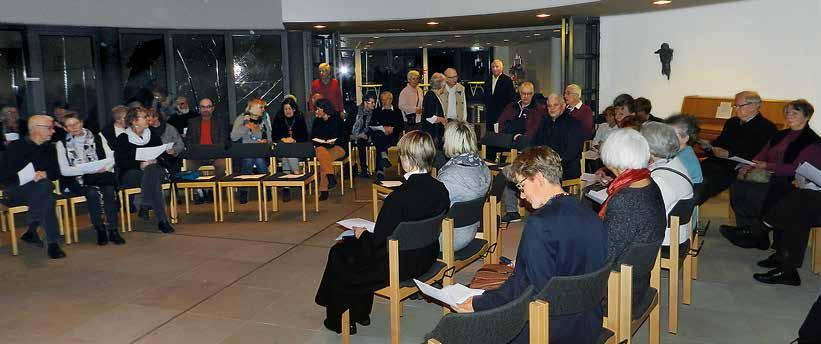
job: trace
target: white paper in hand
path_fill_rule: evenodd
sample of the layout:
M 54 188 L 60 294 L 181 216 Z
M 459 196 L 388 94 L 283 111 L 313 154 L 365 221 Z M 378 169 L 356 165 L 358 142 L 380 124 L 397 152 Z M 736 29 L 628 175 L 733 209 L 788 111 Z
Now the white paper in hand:
M 421 292 L 441 302 L 446 304 L 455 309 L 459 304 L 463 303 L 470 298 L 476 296 L 484 294 L 484 290 L 480 289 L 472 289 L 457 283 L 457 284 L 438 289 L 416 279 L 413 280 Z
M 608 196 L 607 192 L 607 188 L 603 188 L 603 189 L 597 191 L 593 190 L 589 191 L 587 195 L 587 197 L 595 201 L 600 204 L 603 204 L 606 200 Z
M 136 150 L 135 156 L 135 160 L 140 161 L 145 161 L 154 160 L 164 152 L 173 147 L 173 143 L 167 143 L 162 145 L 154 147 L 138 148 Z
M 8 141 L 14 141 L 19 139 L 19 134 L 17 133 L 6 133 L 5 135 L 5 139 Z
M 383 181 L 382 180 L 381 185 L 388 188 L 393 188 L 398 187 L 402 185 L 402 182 L 400 181 Z
M 382 126 L 369 126 L 370 129 L 374 131 L 380 131 L 384 133 L 385 131 L 384 127 Z
M 104 167 L 105 167 L 105 161 L 101 160 L 96 160 L 98 161 L 94 161 L 77 165 L 76 167 L 80 169 L 85 174 L 92 174 L 96 173 Z
M 802 176 L 811 181 L 816 185 L 821 186 L 821 170 L 817 169 L 816 167 L 812 165 L 807 162 L 803 162 L 796 170 L 796 174 Z
M 371 221 L 359 218 L 354 218 L 350 219 L 342 220 L 336 223 L 344 228 L 351 229 L 355 227 L 361 227 L 372 233 L 374 232 L 375 223 Z
M 35 170 L 32 163 L 28 163 L 24 168 L 19 171 L 18 172 L 19 185 L 24 185 L 29 182 L 33 181 L 35 174 Z
M 727 158 L 726 159 L 737 162 L 743 164 L 749 165 L 751 166 L 755 165 L 755 163 L 751 161 L 740 157 L 734 156 Z

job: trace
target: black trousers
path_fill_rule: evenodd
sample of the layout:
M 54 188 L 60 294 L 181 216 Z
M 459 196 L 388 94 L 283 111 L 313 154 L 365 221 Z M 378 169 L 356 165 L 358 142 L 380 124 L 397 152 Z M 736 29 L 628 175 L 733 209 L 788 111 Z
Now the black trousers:
M 737 226 L 759 230 L 766 229 L 761 224 L 761 217 L 792 189 L 790 178 L 773 176 L 769 183 L 756 183 L 738 180 L 733 183 L 730 189 L 730 201 L 732 208 L 735 213 Z
M 782 263 L 783 268 L 798 268 L 803 264 L 811 227 L 821 225 L 821 191 L 801 189 L 793 189 L 777 202 L 765 215 L 763 221 L 774 227 L 776 245 L 785 259 Z
M 141 187 L 142 199 L 141 205 L 145 205 L 154 209 L 158 222 L 167 221 L 166 209 L 162 186 L 163 180 L 167 179 L 167 174 L 164 168 L 157 163 L 146 166 L 144 170 L 135 169 L 124 171 L 121 177 L 121 186 L 125 188 Z
M 75 179 L 65 185 L 72 194 L 86 197 L 87 206 L 92 224 L 96 227 L 104 226 L 107 222 L 109 230 L 117 230 L 119 227 L 119 204 L 116 187 L 112 185 L 92 186 L 94 185 L 80 185 L 78 181 Z M 105 215 L 107 221 L 103 220 L 103 215 Z
M 702 161 L 701 166 L 704 180 L 703 185 L 703 191 L 698 201 L 698 205 L 702 204 L 711 198 L 719 194 L 731 186 L 736 179 L 737 173 L 735 169 L 736 163 L 723 159 L 712 157 Z
M 355 286 L 366 284 L 365 281 L 356 281 L 360 278 L 355 270 L 358 269 L 356 260 L 358 244 L 343 241 L 336 244 L 330 249 L 327 262 L 315 300 L 318 305 L 326 307 L 326 318 L 334 322 L 341 322 L 341 316 L 346 310 L 350 310 L 351 321 L 363 320 L 369 317 L 372 309 L 374 297 L 373 290 Z
M 40 224 L 44 229 L 46 236 L 46 242 L 50 244 L 59 242 L 59 231 L 55 208 L 55 196 L 53 192 L 53 185 L 51 181 L 46 179 L 35 182 L 33 181 L 21 186 L 17 185 L 5 189 L 5 192 L 13 204 L 22 204 L 29 207 L 27 214 L 27 223 L 32 224 Z

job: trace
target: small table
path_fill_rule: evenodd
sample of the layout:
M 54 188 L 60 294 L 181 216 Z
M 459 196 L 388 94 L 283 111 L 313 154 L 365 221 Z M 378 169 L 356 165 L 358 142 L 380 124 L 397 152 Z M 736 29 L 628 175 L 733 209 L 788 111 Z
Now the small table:
M 469 85 L 472 96 L 475 96 L 475 94 L 478 89 L 482 89 L 484 93 L 484 91 L 483 84 L 484 86 L 484 81 L 469 81 L 468 84 Z
M 379 95 L 381 92 L 381 88 L 384 84 L 362 84 L 361 86 L 366 92 L 372 90 L 376 92 L 375 95 L 376 93 L 377 100 L 379 99 Z
M 378 202 L 379 198 L 379 194 L 383 194 L 386 196 L 391 193 L 402 184 L 395 186 L 387 186 L 377 183 L 372 183 L 372 201 L 373 217 L 374 223 L 377 219 L 379 211 Z M 384 181 L 388 183 L 395 182 L 399 182 L 397 181 Z

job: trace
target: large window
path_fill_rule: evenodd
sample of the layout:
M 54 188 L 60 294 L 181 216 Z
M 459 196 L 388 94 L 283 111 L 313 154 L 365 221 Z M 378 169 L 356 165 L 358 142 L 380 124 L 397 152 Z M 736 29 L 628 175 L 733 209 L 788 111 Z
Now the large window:
M 137 100 L 147 106 L 151 105 L 153 98 L 152 91 L 157 90 L 167 94 L 167 81 L 165 51 L 165 43 L 162 34 L 122 34 L 120 44 L 123 87 L 123 99 L 126 103 Z
M 21 33 L 16 31 L 0 31 L 0 106 L 12 106 L 17 107 L 20 113 L 27 113 L 25 97 L 26 93 L 25 87 L 24 72 L 23 42 Z
M 236 114 L 242 114 L 245 110 L 247 101 L 253 98 L 261 98 L 274 108 L 278 108 L 278 104 L 282 101 L 284 94 L 284 85 L 281 44 L 281 39 L 279 35 L 233 35 L 232 39 L 233 43 L 233 66 L 234 86 L 236 98 Z
M 86 36 L 44 35 L 39 39 L 42 48 L 43 70 L 43 82 L 46 104 L 50 112 L 54 104 L 65 103 L 73 110 L 86 117 L 88 121 L 96 121 L 98 112 L 97 101 L 96 72 L 95 67 L 93 38 Z
M 175 92 L 177 96 L 186 96 L 192 104 L 198 104 L 198 100 L 206 97 L 211 99 L 215 106 L 215 112 L 223 114 L 228 118 L 226 82 L 226 59 L 224 39 L 224 35 L 174 34 L 173 39 L 173 51 L 175 63 L 175 79 L 176 83 Z

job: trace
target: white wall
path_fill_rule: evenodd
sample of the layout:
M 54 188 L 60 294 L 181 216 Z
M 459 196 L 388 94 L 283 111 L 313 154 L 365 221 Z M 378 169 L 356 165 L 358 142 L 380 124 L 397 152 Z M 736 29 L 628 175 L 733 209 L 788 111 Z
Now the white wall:
M 146 28 L 206 29 L 283 29 L 281 0 L 0 0 L 0 23 L 40 24 L 59 25 Z
M 454 0 L 450 1 L 434 0 L 393 0 L 385 1 L 361 0 L 282 0 L 284 22 L 324 22 L 347 21 L 369 21 L 382 20 L 428 18 L 472 15 L 519 11 L 564 6 L 583 3 L 595 2 L 599 0 L 522 0 L 510 1 L 488 0 Z
M 620 93 L 646 97 L 652 101 L 654 114 L 663 118 L 680 110 L 682 99 L 687 95 L 720 96 L 730 97 L 742 89 L 756 90 L 766 99 L 785 99 L 806 98 L 817 107 L 821 106 L 821 29 L 817 21 L 821 16 L 821 0 L 748 0 L 723 4 L 641 14 L 601 17 L 601 70 L 600 83 L 602 104 L 608 104 Z M 674 51 L 670 81 L 660 74 L 661 68 L 658 55 L 653 54 L 663 42 L 668 42 Z

